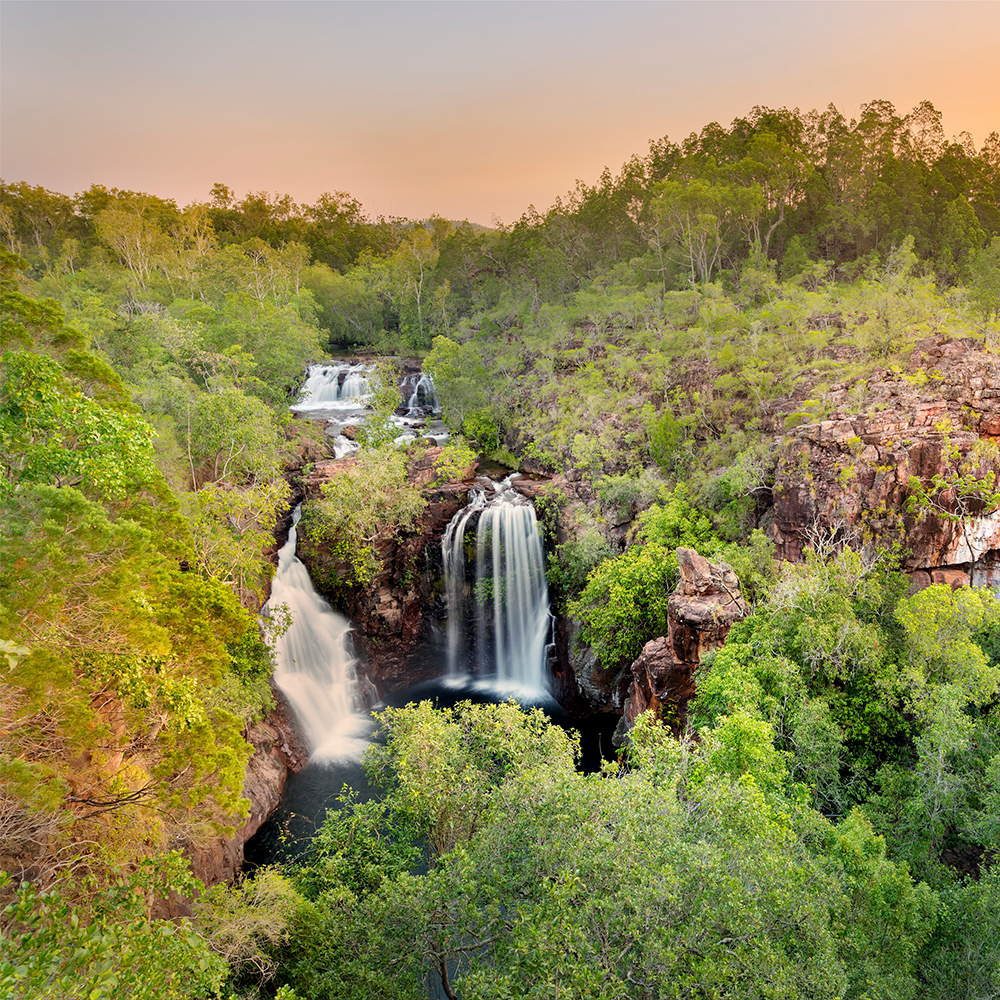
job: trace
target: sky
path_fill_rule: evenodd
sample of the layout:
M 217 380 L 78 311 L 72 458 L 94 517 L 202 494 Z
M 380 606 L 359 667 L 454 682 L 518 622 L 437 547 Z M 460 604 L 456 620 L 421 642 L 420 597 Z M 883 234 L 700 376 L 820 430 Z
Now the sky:
M 676 142 L 712 121 L 725 125 L 759 105 L 809 110 L 833 104 L 851 118 L 870 100 L 887 99 L 903 114 L 927 98 L 942 113 L 948 137 L 968 130 L 978 147 L 1000 123 L 1000 1 L 826 0 L 653 2 L 391 2 L 120 0 L 113 2 L 0 2 L 0 176 L 72 195 L 95 183 L 173 198 L 180 204 L 207 200 L 213 183 L 225 183 L 241 197 L 250 190 L 289 194 L 300 204 L 312 204 L 323 191 L 348 191 L 372 214 L 424 218 L 432 214 L 486 224 L 515 221 L 531 204 L 543 211 L 581 180 L 590 185 L 665 135 Z

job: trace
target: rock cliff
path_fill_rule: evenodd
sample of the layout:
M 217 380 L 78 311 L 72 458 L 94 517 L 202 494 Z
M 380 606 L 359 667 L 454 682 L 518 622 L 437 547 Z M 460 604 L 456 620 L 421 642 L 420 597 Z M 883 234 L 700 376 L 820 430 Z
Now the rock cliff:
M 289 774 L 296 773 L 308 763 L 308 750 L 299 735 L 289 707 L 280 690 L 274 689 L 275 707 L 266 718 L 250 726 L 246 733 L 247 742 L 253 746 L 253 753 L 247 764 L 243 793 L 250 803 L 250 813 L 230 836 L 221 835 L 192 841 L 183 846 L 190 860 L 193 873 L 208 886 L 231 881 L 241 869 L 244 859 L 244 847 L 278 806 Z M 191 913 L 189 902 L 172 893 L 170 898 L 157 903 L 156 916 L 185 916 Z M 218 817 L 218 823 L 232 822 L 232 818 Z
M 975 584 L 1000 586 L 1000 518 L 983 499 L 990 486 L 989 471 L 996 469 L 1000 431 L 1000 359 L 976 349 L 975 341 L 933 338 L 917 343 L 906 370 L 883 370 L 858 383 L 832 385 L 824 399 L 830 410 L 828 419 L 792 429 L 781 453 L 774 489 L 773 534 L 779 558 L 797 561 L 808 544 L 836 535 L 853 537 L 855 541 L 885 548 L 897 543 L 904 551 L 904 564 L 919 588 L 933 581 L 967 583 L 975 562 Z M 928 487 L 936 476 L 953 488 L 933 491 L 940 509 L 922 517 L 906 508 L 914 476 Z
M 434 463 L 443 450 L 433 446 L 410 461 L 407 472 L 411 483 L 422 487 L 427 506 L 415 531 L 377 538 L 375 546 L 381 569 L 369 587 L 351 589 L 337 603 L 355 626 L 354 638 L 361 651 L 367 676 L 374 682 L 380 695 L 441 672 L 440 662 L 413 662 L 414 649 L 428 638 L 434 619 L 441 615 L 440 538 L 448 522 L 464 506 L 475 469 L 471 466 L 462 480 L 431 486 L 435 475 Z M 349 458 L 318 463 L 303 483 L 306 496 L 317 493 Z M 337 567 L 329 552 L 321 548 L 318 552 L 299 552 L 315 583 Z

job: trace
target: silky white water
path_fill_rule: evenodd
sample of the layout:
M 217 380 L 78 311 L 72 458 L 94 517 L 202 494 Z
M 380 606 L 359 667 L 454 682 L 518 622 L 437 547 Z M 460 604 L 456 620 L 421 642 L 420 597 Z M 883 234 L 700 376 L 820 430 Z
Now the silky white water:
M 461 676 L 463 665 L 491 687 L 502 691 L 543 693 L 548 690 L 547 666 L 552 624 L 545 573 L 545 557 L 533 505 L 514 491 L 509 479 L 500 484 L 488 482 L 488 490 L 474 493 L 471 503 L 454 517 L 441 540 L 448 614 L 448 676 Z M 466 569 L 466 532 L 475 521 L 474 583 L 470 591 Z
M 371 396 L 369 377 L 373 366 L 369 363 L 329 363 L 310 365 L 298 400 L 289 407 L 293 412 L 307 414 L 313 419 L 325 419 L 328 433 L 333 438 L 335 458 L 343 458 L 357 450 L 358 445 L 341 432 L 349 425 L 363 426 L 366 422 Z M 407 444 L 419 437 L 431 439 L 439 445 L 448 440 L 449 433 L 440 419 L 441 411 L 430 374 L 422 372 L 405 376 L 400 383 L 400 405 L 391 418 L 399 433 L 395 440 L 397 446 Z M 408 397 L 404 389 L 410 389 Z
M 366 718 L 355 710 L 356 662 L 349 645 L 350 622 L 333 609 L 314 589 L 305 566 L 295 554 L 300 509 L 296 508 L 288 539 L 279 552 L 279 562 L 267 608 L 270 613 L 284 603 L 292 613 L 292 624 L 276 644 L 275 683 L 286 696 L 305 732 L 313 759 L 358 756 L 368 742 L 357 737 L 365 730 Z
M 301 411 L 332 409 L 363 409 L 367 403 L 370 391 L 367 376 L 371 369 L 368 364 L 325 364 L 311 366 L 298 401 L 290 409 Z

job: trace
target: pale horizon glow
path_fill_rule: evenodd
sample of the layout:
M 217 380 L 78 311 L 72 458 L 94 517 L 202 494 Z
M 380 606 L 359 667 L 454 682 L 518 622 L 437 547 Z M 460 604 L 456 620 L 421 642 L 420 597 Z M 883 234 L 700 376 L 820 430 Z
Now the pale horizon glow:
M 634 3 L 594 2 L 425 3 L 231 2 L 4 2 L 0 5 L 0 176 L 75 195 L 95 183 L 173 198 L 180 204 L 208 200 L 212 183 L 227 183 L 240 198 L 250 190 L 289 194 L 300 204 L 312 204 L 323 191 L 348 191 L 374 215 L 512 222 L 532 205 L 542 211 L 581 181 L 592 184 L 664 135 L 676 142 L 713 121 L 726 126 L 758 105 L 809 110 L 833 104 L 850 119 L 864 102 L 886 98 L 903 115 L 926 98 L 942 112 L 947 136 L 969 131 L 978 147 L 1000 124 L 1000 2 L 732 2 Z

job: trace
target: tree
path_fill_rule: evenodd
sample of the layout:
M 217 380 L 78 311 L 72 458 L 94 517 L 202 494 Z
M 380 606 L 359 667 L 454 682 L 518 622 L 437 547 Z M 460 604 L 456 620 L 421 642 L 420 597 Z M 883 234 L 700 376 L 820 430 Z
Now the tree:
M 331 344 L 374 344 L 383 334 L 383 310 L 377 294 L 362 279 L 351 274 L 343 275 L 336 273 L 324 264 L 315 264 L 304 269 L 302 279 L 304 287 L 313 292 L 319 312 L 319 321 L 329 332 Z
M 395 411 L 400 405 L 399 376 L 397 368 L 392 362 L 381 359 L 373 364 L 365 376 L 368 387 L 365 422 L 359 429 L 358 439 L 363 447 L 381 449 L 393 443 L 397 436 L 397 426 L 391 421 Z
M 572 769 L 576 754 L 568 734 L 550 724 L 539 709 L 526 711 L 514 703 L 478 705 L 464 701 L 449 709 L 437 709 L 427 701 L 400 709 L 390 708 L 376 716 L 386 742 L 372 745 L 366 756 L 366 773 L 386 794 L 386 802 L 399 821 L 431 846 L 434 858 L 440 858 L 457 845 L 469 841 L 486 820 L 490 799 L 509 780 L 523 780 L 542 769 Z
M 859 813 L 835 828 L 784 794 L 781 758 L 771 745 L 768 727 L 740 723 L 705 747 L 675 738 L 644 714 L 632 730 L 628 767 L 605 766 L 602 776 L 578 773 L 567 735 L 514 706 L 461 706 L 437 712 L 426 703 L 385 713 L 386 744 L 371 749 L 367 766 L 386 793 L 382 803 L 364 805 L 345 797 L 341 814 L 326 824 L 322 847 L 303 873 L 314 903 L 291 934 L 302 946 L 282 974 L 307 996 L 393 996 L 388 977 L 399 975 L 395 996 L 418 997 L 438 985 L 448 998 L 587 996 L 604 1000 L 647 1000 L 652 996 L 912 997 L 915 956 L 932 928 L 937 897 L 885 856 L 885 845 Z M 416 876 L 399 869 L 409 863 L 400 847 L 411 839 L 430 848 L 429 870 Z
M 134 207 L 117 206 L 107 208 L 98 213 L 94 221 L 99 238 L 116 253 L 123 265 L 131 271 L 140 288 L 145 291 L 159 254 L 165 250 L 167 245 L 165 234 L 154 221 L 144 218 L 140 210 Z
M 416 314 L 416 344 L 425 344 L 424 323 L 424 313 L 430 297 L 429 285 L 439 256 L 439 251 L 427 229 L 417 226 L 403 238 L 393 253 L 390 262 L 395 283 L 400 291 L 402 301 L 412 307 Z
M 992 664 L 976 641 L 977 633 L 1000 627 L 1000 604 L 988 589 L 961 588 L 955 591 L 942 584 L 934 584 L 900 601 L 895 610 L 895 616 L 904 629 L 910 650 L 910 661 L 904 670 L 905 681 L 912 693 L 914 708 L 932 717 L 940 712 L 935 708 L 935 686 L 952 686 L 963 698 L 962 706 L 968 703 L 984 705 L 1000 690 L 1000 666 Z
M 207 576 L 217 578 L 232 588 L 246 608 L 257 611 L 265 597 L 265 583 L 270 577 L 272 567 L 262 553 L 273 544 L 272 529 L 280 513 L 289 510 L 290 489 L 283 479 L 261 481 L 246 487 L 223 481 L 206 484 L 196 491 L 190 501 L 195 511 L 191 521 L 192 541 L 199 569 Z
M 605 560 L 592 570 L 579 597 L 568 604 L 568 613 L 582 622 L 581 638 L 594 649 L 604 669 L 625 665 L 637 657 L 648 640 L 667 634 L 667 601 L 677 580 L 677 546 L 686 546 L 704 550 L 705 544 L 716 541 L 709 519 L 690 505 L 685 491 L 679 487 L 639 516 L 640 529 L 635 542 L 621 555 Z
M 687 181 L 664 181 L 655 186 L 652 208 L 658 231 L 668 235 L 676 246 L 679 257 L 688 267 L 691 284 L 708 282 L 720 262 L 728 242 L 737 231 L 748 225 L 752 228 L 764 207 L 764 198 L 759 186 L 743 186 L 697 178 Z
M 233 387 L 198 395 L 187 404 L 183 413 L 179 414 L 189 462 L 192 491 L 206 482 L 219 482 L 231 485 L 255 485 L 272 480 L 277 475 L 280 465 L 281 439 L 275 427 L 272 411 L 259 400 Z
M 757 132 L 751 142 L 747 155 L 732 168 L 733 175 L 742 179 L 745 183 L 758 186 L 762 195 L 764 212 L 749 215 L 748 222 L 754 245 L 766 257 L 769 253 L 772 236 L 785 220 L 787 211 L 791 209 L 804 197 L 806 188 L 813 172 L 813 166 L 804 152 L 790 145 L 780 137 L 768 132 Z
M 900 244 L 891 248 L 883 264 L 876 266 L 862 285 L 863 305 L 866 311 L 858 331 L 859 344 L 873 355 L 886 358 L 903 346 L 907 332 L 926 316 L 925 304 L 928 291 L 927 286 L 910 277 L 918 262 L 916 255 L 913 251 L 914 240 L 912 235 L 907 235 Z
M 0 916 L 4 925 L 0 935 L 0 989 L 12 1000 L 194 1000 L 217 995 L 228 973 L 226 963 L 212 952 L 188 920 L 150 919 L 143 904 L 147 892 L 192 891 L 194 880 L 179 873 L 182 861 L 176 852 L 158 863 L 159 870 L 147 863 L 136 873 L 92 894 L 89 911 L 73 901 L 75 887 L 67 882 L 44 891 L 27 881 L 14 890 L 14 898 Z M 0 889 L 10 888 L 11 878 L 2 872 Z
M 213 813 L 223 824 L 241 814 L 245 762 L 250 751 L 241 734 L 242 720 L 210 704 L 213 687 L 223 680 L 233 661 L 228 645 L 240 646 L 257 627 L 224 584 L 183 571 L 191 554 L 189 530 L 153 461 L 151 430 L 134 409 L 113 369 L 86 349 L 81 334 L 63 326 L 61 310 L 12 292 L 4 275 L 3 323 L 24 347 L 1 355 L 0 438 L 6 465 L 0 499 L 0 634 L 22 650 L 17 668 L 0 678 L 0 727 L 5 733 L 0 759 L 4 814 L 9 806 L 31 818 L 26 826 L 46 833 L 21 839 L 12 858 L 49 881 L 61 866 L 80 865 L 80 845 L 101 840 L 111 864 L 128 863 L 161 845 L 182 818 L 187 832 Z
M 970 265 L 972 300 L 983 319 L 983 329 L 989 349 L 995 352 L 998 338 L 1000 340 L 1000 234 L 994 237 L 987 248 L 982 249 L 974 256 Z
M 433 377 L 436 394 L 441 403 L 446 421 L 453 430 L 460 430 L 468 419 L 477 411 L 481 410 L 488 404 L 487 381 L 487 369 L 474 344 L 461 344 L 442 335 L 434 336 L 432 351 L 424 359 L 423 369 Z
M 151 444 L 152 428 L 136 413 L 109 408 L 81 392 L 58 363 L 47 355 L 24 351 L 8 351 L 0 355 L 0 456 L 6 473 L 0 484 L 0 498 L 22 484 L 52 482 L 60 486 L 81 486 L 94 495 L 122 498 L 129 491 L 149 484 L 155 477 Z
M 407 481 L 404 454 L 390 447 L 364 449 L 350 458 L 322 488 L 320 498 L 306 505 L 302 518 L 303 538 L 310 546 L 329 545 L 340 564 L 340 580 L 348 585 L 368 586 L 382 568 L 375 542 L 412 528 L 426 504 L 418 489 Z

